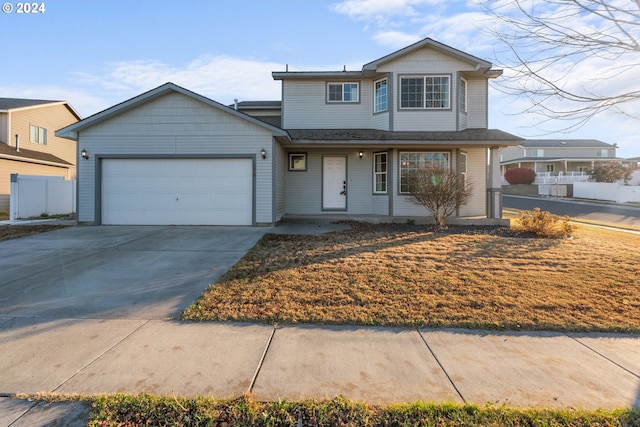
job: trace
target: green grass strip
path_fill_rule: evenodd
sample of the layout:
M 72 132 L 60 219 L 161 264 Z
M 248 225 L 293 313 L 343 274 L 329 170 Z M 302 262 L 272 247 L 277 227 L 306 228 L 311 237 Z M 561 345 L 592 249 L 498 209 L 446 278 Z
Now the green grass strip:
M 296 427 L 317 426 L 487 426 L 543 426 L 547 427 L 562 426 L 640 426 L 640 409 L 598 410 L 515 409 L 504 406 L 488 405 L 484 407 L 449 403 L 439 404 L 421 402 L 380 406 L 354 402 L 339 397 L 326 401 L 309 401 L 296 402 L 285 400 L 274 402 L 255 402 L 247 398 L 224 400 L 203 397 L 190 399 L 167 396 L 121 394 L 95 397 L 89 426 L 221 426 L 291 426 Z

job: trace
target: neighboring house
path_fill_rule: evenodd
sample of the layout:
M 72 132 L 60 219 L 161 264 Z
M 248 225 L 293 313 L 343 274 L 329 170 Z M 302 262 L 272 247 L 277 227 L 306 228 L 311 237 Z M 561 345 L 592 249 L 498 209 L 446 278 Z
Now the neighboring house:
M 474 189 L 470 203 L 461 207 L 452 221 L 501 223 L 501 193 L 498 148 L 521 143 L 521 138 L 488 127 L 488 80 L 502 74 L 488 62 L 429 39 L 424 40 L 365 65 L 360 71 L 273 72 L 273 78 L 282 82 L 282 101 L 248 102 L 225 106 L 170 82 L 58 131 L 56 135 L 74 140 L 88 159 L 80 161 L 78 172 L 78 221 L 99 224 L 170 224 L 271 225 L 289 217 L 316 218 L 320 216 L 399 221 L 429 217 L 425 208 L 411 203 L 406 184 L 407 173 L 425 163 L 441 164 L 463 173 Z
M 502 176 L 508 169 L 521 167 L 533 170 L 537 173 L 548 173 L 553 176 L 586 173 L 592 170 L 595 162 L 606 161 L 620 162 L 624 160 L 616 157 L 616 144 L 610 144 L 594 139 L 542 139 L 540 140 L 527 140 L 517 146 L 506 147 L 500 150 L 500 160 Z
M 8 98 L 0 98 L 0 210 L 9 210 L 10 190 L 10 174 L 50 176 L 60 176 L 66 179 L 76 179 L 76 142 L 55 136 L 54 131 L 78 121 L 80 117 L 70 104 L 64 101 L 54 101 Z

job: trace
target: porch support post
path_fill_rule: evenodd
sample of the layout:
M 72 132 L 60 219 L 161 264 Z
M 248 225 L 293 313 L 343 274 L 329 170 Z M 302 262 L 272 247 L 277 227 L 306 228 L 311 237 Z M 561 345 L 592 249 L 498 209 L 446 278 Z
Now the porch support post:
M 498 153 L 499 147 L 491 147 L 489 150 L 489 162 L 487 186 L 487 218 L 502 218 L 502 193 L 500 171 L 500 166 Z

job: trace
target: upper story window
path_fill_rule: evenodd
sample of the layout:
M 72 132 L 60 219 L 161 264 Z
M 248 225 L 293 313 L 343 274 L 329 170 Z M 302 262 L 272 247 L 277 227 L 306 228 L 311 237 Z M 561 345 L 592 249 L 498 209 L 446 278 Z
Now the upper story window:
M 347 82 L 349 83 L 328 83 L 328 89 L 327 94 L 328 98 L 328 102 L 359 102 L 359 83 Z
M 47 143 L 47 129 L 45 128 L 33 125 L 30 125 L 30 141 L 44 145 L 48 144 Z
M 461 78 L 460 83 L 459 93 L 460 97 L 460 111 L 463 112 L 467 112 L 467 80 L 463 78 Z
M 531 152 L 531 156 L 534 157 L 544 157 L 544 150 L 542 149 L 532 149 Z
M 444 75 L 439 75 L 435 76 L 400 77 L 400 108 L 431 109 L 446 109 L 450 108 L 450 76 Z
M 608 157 L 609 155 L 608 149 L 600 149 L 596 150 L 596 157 Z
M 387 79 L 383 79 L 375 82 L 374 87 L 374 113 L 385 111 L 387 110 Z

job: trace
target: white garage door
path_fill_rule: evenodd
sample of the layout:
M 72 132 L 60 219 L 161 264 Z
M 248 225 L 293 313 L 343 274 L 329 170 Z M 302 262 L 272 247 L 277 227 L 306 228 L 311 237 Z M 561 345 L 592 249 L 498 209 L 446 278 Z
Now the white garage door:
M 102 223 L 106 225 L 252 225 L 253 209 L 252 161 L 248 159 L 103 159 L 102 164 Z

